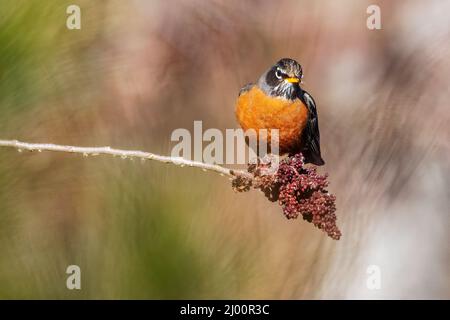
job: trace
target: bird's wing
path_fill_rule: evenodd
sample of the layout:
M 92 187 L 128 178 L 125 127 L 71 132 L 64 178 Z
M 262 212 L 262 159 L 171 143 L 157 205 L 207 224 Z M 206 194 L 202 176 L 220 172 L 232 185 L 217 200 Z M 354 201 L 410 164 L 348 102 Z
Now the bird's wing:
M 249 83 L 247 84 L 241 88 L 239 92 L 239 96 L 246 92 L 247 92 L 256 84 L 252 83 Z
M 308 120 L 305 128 L 302 134 L 301 140 L 302 142 L 302 153 L 305 158 L 305 162 L 310 163 L 317 165 L 321 165 L 325 164 L 325 163 L 321 156 L 320 145 L 320 136 L 318 122 L 318 118 L 315 101 L 309 93 L 303 90 L 302 91 L 301 95 L 301 100 L 304 102 L 308 109 Z

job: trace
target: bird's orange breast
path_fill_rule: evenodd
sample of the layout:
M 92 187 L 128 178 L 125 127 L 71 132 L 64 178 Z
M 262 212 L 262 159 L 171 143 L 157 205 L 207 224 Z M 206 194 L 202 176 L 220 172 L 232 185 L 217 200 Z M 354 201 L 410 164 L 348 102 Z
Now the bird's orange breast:
M 301 134 L 306 125 L 308 114 L 308 110 L 300 99 L 290 100 L 268 96 L 260 89 L 256 85 L 248 91 L 241 94 L 238 98 L 235 111 L 238 122 L 244 130 L 253 129 L 258 133 L 260 129 L 268 129 L 269 133 L 267 139 L 270 143 L 270 129 L 279 129 L 279 148 L 280 154 L 296 150 L 300 145 Z

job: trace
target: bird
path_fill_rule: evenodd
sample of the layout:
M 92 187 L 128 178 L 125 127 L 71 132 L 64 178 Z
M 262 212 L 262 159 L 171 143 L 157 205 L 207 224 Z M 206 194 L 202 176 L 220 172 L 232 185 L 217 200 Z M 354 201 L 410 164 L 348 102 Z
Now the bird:
M 302 84 L 303 72 L 302 66 L 295 60 L 288 58 L 282 58 L 262 74 L 256 83 L 250 83 L 241 88 L 235 107 L 235 114 L 238 122 L 244 131 L 251 129 L 255 130 L 258 138 L 263 139 L 258 131 L 262 129 L 267 129 L 266 142 L 271 141 L 270 129 L 279 129 L 279 141 L 278 150 L 280 155 L 302 153 L 305 162 L 320 166 L 326 164 L 321 156 L 320 143 L 320 137 L 316 104 L 312 96 L 299 85 Z

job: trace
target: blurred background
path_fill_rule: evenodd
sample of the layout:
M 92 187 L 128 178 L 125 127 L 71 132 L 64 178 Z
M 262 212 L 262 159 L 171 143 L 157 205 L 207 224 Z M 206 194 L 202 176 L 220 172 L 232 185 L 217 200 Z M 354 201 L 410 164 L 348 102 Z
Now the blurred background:
M 267 201 L 260 192 L 234 194 L 229 180 L 212 173 L 157 163 L 53 153 L 21 153 L 4 147 L 0 151 L 0 298 L 113 299 L 245 298 L 256 299 L 391 299 L 450 299 L 450 162 L 450 92 L 450 50 L 449 1 L 374 1 L 381 8 L 381 30 L 368 30 L 366 9 L 373 1 L 205 1 L 193 0 L 167 1 L 32 1 L 2 0 L 0 15 L 0 138 L 88 146 L 109 146 L 171 154 L 170 133 L 177 128 L 193 129 L 193 120 L 203 120 L 203 128 L 235 128 L 234 105 L 239 89 L 283 56 L 296 59 L 304 66 L 305 86 L 318 103 L 323 156 L 327 164 L 319 170 L 330 174 L 330 192 L 336 193 L 338 224 L 344 235 L 336 242 L 310 224 L 300 220 L 287 221 L 278 205 Z M 82 290 L 67 290 L 65 269 L 71 264 L 80 265 Z M 66 7 L 72 3 L 81 7 L 81 30 L 66 29 Z M 366 284 L 369 265 L 380 266 L 382 288 L 370 291 Z

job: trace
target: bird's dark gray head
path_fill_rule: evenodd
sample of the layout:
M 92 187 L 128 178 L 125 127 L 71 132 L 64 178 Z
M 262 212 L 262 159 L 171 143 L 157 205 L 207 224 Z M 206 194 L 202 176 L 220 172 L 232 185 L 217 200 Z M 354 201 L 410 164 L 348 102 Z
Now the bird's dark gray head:
M 263 74 L 258 81 L 258 86 L 267 94 L 273 96 L 292 100 L 298 97 L 298 94 L 301 90 L 299 85 L 303 76 L 302 66 L 297 61 L 287 58 L 285 58 L 280 60 Z

